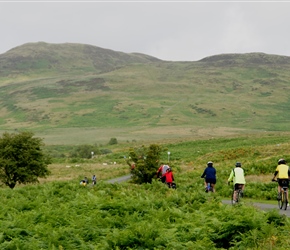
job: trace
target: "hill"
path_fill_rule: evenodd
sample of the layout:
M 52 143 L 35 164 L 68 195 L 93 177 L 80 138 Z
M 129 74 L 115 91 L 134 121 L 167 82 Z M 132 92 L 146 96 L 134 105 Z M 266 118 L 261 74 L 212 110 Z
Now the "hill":
M 39 73 L 45 71 L 56 73 L 64 73 L 69 71 L 80 72 L 91 72 L 98 73 L 110 71 L 125 65 L 132 63 L 146 63 L 154 61 L 159 61 L 159 59 L 140 54 L 129 54 L 118 52 L 89 45 L 66 43 L 68 44 L 50 44 L 42 42 L 37 43 L 29 43 L 12 49 L 0 56 L 0 72 L 1 76 L 5 76 L 16 73 L 17 74 L 21 73 L 26 74 L 33 72 Z
M 104 142 L 115 136 L 120 141 L 174 139 L 221 136 L 248 133 L 263 133 L 267 131 L 287 131 L 290 118 L 288 93 L 290 86 L 290 57 L 271 55 L 260 53 L 215 55 L 195 62 L 170 62 L 139 53 L 127 54 L 84 44 L 50 44 L 41 42 L 25 44 L 0 55 L 0 130 L 32 130 L 43 137 L 48 144 L 66 144 Z

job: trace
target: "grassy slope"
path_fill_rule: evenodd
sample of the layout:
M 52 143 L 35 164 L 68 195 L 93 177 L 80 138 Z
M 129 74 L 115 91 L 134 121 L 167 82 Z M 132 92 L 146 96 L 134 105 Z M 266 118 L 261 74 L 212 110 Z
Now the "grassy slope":
M 48 144 L 59 144 L 106 142 L 113 136 L 123 141 L 129 140 L 154 140 L 209 136 L 217 136 L 269 131 L 287 131 L 290 115 L 288 111 L 289 101 L 287 94 L 289 87 L 290 65 L 288 57 L 261 54 L 223 55 L 206 58 L 198 62 L 166 62 L 145 55 L 116 52 L 88 45 L 68 44 L 57 45 L 39 43 L 20 46 L 0 56 L 0 100 L 0 130 L 23 129 L 31 129 L 44 138 Z

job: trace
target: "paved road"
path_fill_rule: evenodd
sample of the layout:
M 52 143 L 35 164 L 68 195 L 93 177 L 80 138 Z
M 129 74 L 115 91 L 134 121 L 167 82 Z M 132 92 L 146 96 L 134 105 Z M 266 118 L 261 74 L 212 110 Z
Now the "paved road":
M 249 205 L 250 205 L 261 209 L 265 211 L 273 209 L 278 210 L 281 215 L 285 215 L 288 217 L 290 217 L 290 208 L 289 206 L 287 210 L 280 210 L 278 207 L 278 205 L 267 204 L 261 203 L 252 203 L 250 202 L 246 204 Z M 128 175 L 124 176 L 112 179 L 107 181 L 109 183 L 118 183 L 122 182 L 127 181 L 131 178 L 131 175 Z M 231 201 L 229 200 L 222 200 L 223 205 L 224 204 L 228 204 L 231 205 Z
M 287 208 L 287 210 L 280 210 L 278 207 L 278 203 L 277 205 L 269 204 L 248 202 L 248 203 L 245 204 L 256 207 L 265 211 L 274 209 L 278 211 L 282 215 L 287 215 L 285 216 L 290 217 L 290 207 Z M 231 206 L 231 200 L 222 200 L 223 204 L 230 204 Z
M 128 175 L 124 176 L 112 179 L 107 181 L 109 183 L 118 183 L 126 181 L 130 179 L 131 177 L 131 175 Z

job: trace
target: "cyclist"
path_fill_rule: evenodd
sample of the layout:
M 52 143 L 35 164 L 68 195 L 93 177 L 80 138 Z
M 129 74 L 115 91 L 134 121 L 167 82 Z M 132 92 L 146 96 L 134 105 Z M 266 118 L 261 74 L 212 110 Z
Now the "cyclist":
M 171 169 L 170 167 L 166 169 L 166 174 L 165 172 L 162 176 L 163 178 L 164 176 L 165 182 L 168 186 L 170 189 L 172 186 L 172 184 L 174 180 L 174 177 Z
M 246 182 L 245 180 L 244 171 L 242 167 L 241 168 L 242 164 L 240 162 L 236 162 L 235 167 L 236 168 L 232 169 L 230 175 L 228 179 L 228 186 L 232 180 L 234 185 L 233 200 L 233 202 L 234 204 L 237 199 L 237 190 L 239 190 L 241 188 L 242 191 L 241 194 L 243 197 L 243 193 L 245 186 Z
M 212 191 L 215 192 L 215 187 L 214 189 L 216 182 L 216 170 L 213 166 L 213 162 L 211 161 L 210 160 L 207 164 L 207 166 L 204 171 L 202 175 L 201 174 L 201 178 L 205 178 L 205 183 L 204 181 L 205 187 L 205 191 L 208 192 L 208 187 L 207 189 L 208 184 L 210 184 L 212 188 Z
M 278 195 L 277 199 L 279 200 L 281 199 L 280 194 L 281 194 L 281 190 L 282 186 L 286 186 L 285 185 L 289 188 L 289 182 L 290 174 L 290 170 L 288 165 L 286 165 L 286 161 L 283 159 L 279 159 L 278 161 L 278 165 L 276 168 L 272 181 L 275 181 L 275 177 L 277 176 L 278 184 Z M 288 200 L 288 191 L 287 193 L 287 202 Z
M 161 173 L 161 180 L 164 184 L 165 180 L 165 176 L 164 175 L 169 167 L 168 165 L 161 164 L 157 171 L 157 178 L 159 178 L 159 174 Z

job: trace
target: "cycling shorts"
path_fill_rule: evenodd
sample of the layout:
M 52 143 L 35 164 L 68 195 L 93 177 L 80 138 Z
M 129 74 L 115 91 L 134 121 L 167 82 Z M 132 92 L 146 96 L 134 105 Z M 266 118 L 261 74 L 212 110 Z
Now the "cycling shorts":
M 279 186 L 284 187 L 290 188 L 289 187 L 289 179 L 278 179 L 278 182 Z
M 207 183 L 216 184 L 216 179 L 210 178 L 205 178 L 205 182 Z
M 242 184 L 236 183 L 234 186 L 234 190 L 238 190 L 243 188 L 244 184 Z

